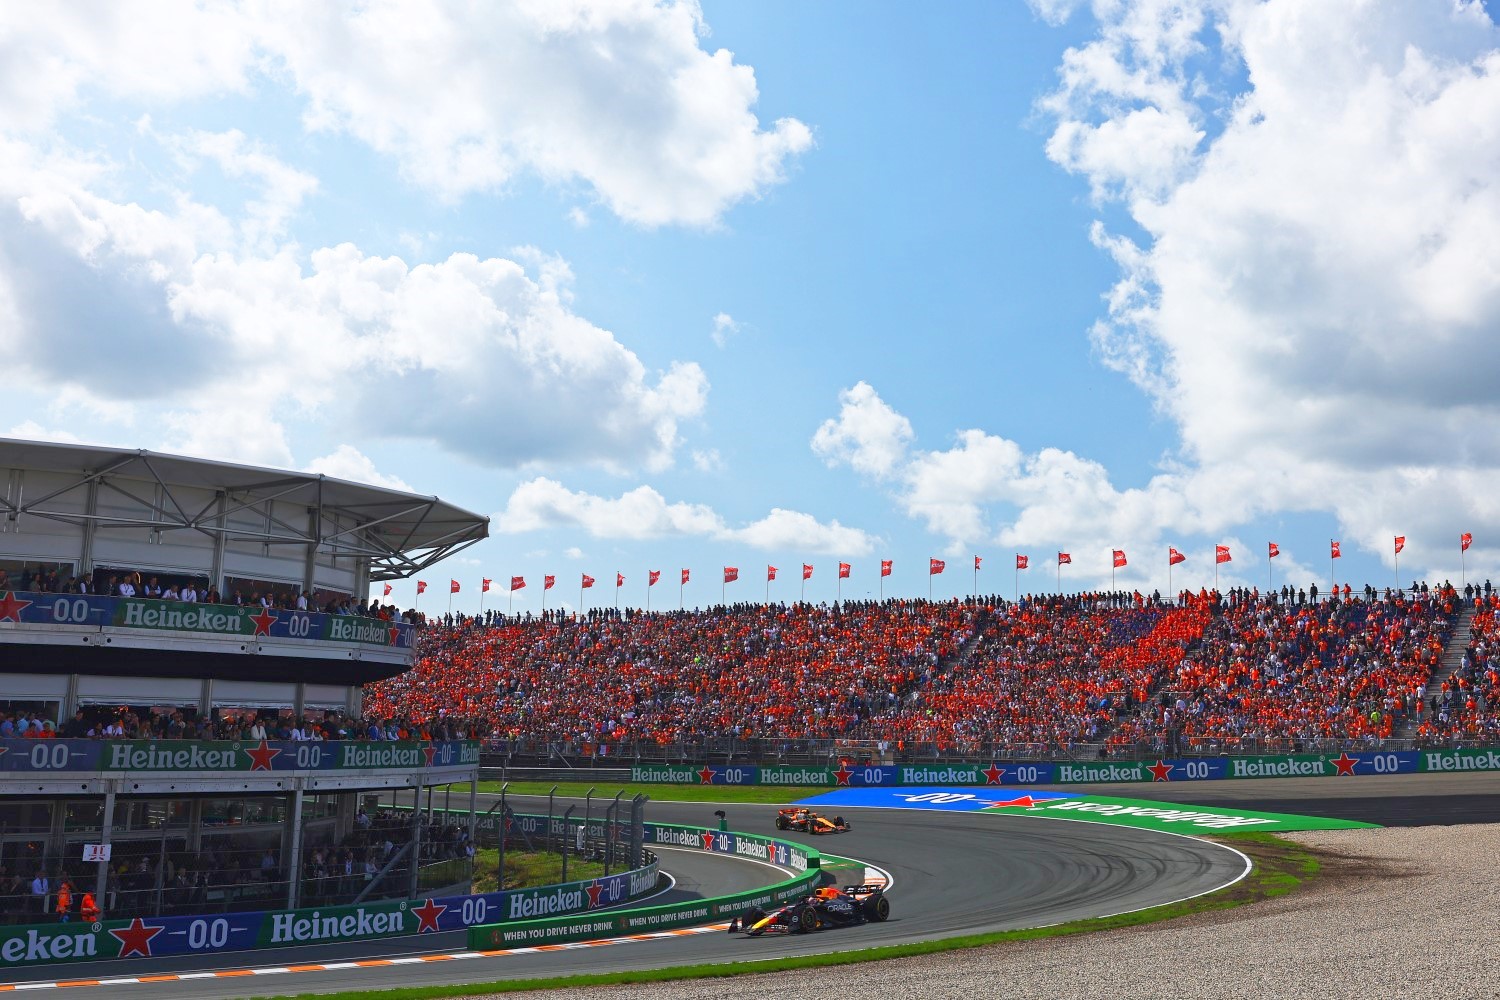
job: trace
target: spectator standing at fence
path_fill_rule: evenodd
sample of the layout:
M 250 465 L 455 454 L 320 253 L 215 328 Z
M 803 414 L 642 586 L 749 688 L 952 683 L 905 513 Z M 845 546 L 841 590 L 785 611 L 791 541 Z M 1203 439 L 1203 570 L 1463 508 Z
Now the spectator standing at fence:
M 46 902 L 50 889 L 50 882 L 46 875 L 44 870 L 39 868 L 31 884 L 31 909 L 40 917 L 46 914 Z
M 72 888 L 70 880 L 63 879 L 59 887 L 56 898 L 55 912 L 57 913 L 59 922 L 66 923 L 71 919 L 72 895 Z
M 83 923 L 92 924 L 100 919 L 101 914 L 92 892 L 86 891 L 82 894 L 79 911 L 80 919 Z

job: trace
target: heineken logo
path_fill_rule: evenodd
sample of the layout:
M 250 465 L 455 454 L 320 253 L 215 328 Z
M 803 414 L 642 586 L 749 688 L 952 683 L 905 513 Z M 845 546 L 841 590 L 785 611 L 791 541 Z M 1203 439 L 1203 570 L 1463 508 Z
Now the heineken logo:
M 271 944 L 279 944 L 343 940 L 374 935 L 401 934 L 404 929 L 404 915 L 399 909 L 381 910 L 368 910 L 361 907 L 353 912 L 336 915 L 326 915 L 315 910 L 309 916 L 294 912 L 274 913 L 271 918 L 272 927 Z
M 94 934 L 85 932 L 55 932 L 31 928 L 23 933 L 0 942 L 0 961 L 8 965 L 36 962 L 43 962 L 96 957 L 97 938 Z

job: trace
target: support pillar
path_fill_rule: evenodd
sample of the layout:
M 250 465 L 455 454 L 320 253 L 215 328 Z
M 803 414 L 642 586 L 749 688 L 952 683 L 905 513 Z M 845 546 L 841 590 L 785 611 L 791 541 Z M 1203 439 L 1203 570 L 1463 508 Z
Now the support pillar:
M 414 789 L 413 807 L 412 814 L 413 820 L 411 858 L 408 898 L 413 899 L 417 897 L 419 880 L 423 829 L 421 799 L 422 786 L 418 784 Z
M 283 856 L 287 861 L 286 867 L 288 882 L 287 909 L 295 909 L 299 907 L 302 883 L 301 866 L 303 827 L 304 780 L 295 779 L 291 800 L 292 817 L 288 827 L 290 840 L 289 851 L 284 851 Z
M 104 810 L 101 822 L 100 844 L 107 847 L 110 843 L 118 780 L 109 780 L 106 784 Z M 106 893 L 109 862 L 101 859 L 97 865 L 95 900 L 102 912 L 110 906 Z

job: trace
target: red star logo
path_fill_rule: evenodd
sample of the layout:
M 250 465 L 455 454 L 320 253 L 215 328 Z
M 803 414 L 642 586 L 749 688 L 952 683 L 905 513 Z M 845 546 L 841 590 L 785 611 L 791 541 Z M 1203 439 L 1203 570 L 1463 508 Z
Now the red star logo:
M 20 600 L 13 590 L 0 597 L 0 621 L 10 620 L 17 623 L 21 622 L 20 612 L 25 608 L 31 606 L 33 602 Z
M 250 771 L 265 770 L 272 770 L 272 760 L 283 751 L 277 748 L 271 748 L 266 740 L 261 740 L 257 748 L 244 750 L 252 760 Z
M 706 766 L 697 773 L 700 778 L 700 784 L 712 784 L 715 776 L 715 773 L 712 768 Z
M 990 785 L 999 785 L 1007 769 L 998 767 L 998 765 L 992 762 L 991 767 L 979 773 L 984 774 L 986 778 L 986 783 Z
M 262 609 L 258 615 L 249 616 L 249 620 L 254 624 L 254 636 L 269 636 L 271 627 L 279 618 L 268 609 Z
M 605 886 L 596 880 L 585 888 L 589 898 L 589 907 L 594 908 L 600 905 L 600 898 L 604 890 Z
M 134 955 L 144 957 L 152 957 L 151 940 L 164 930 L 163 926 L 148 927 L 140 917 L 132 918 L 131 924 L 125 928 L 110 929 L 108 933 L 119 940 L 121 947 L 118 957 L 125 958 Z
M 1333 759 L 1331 761 L 1337 769 L 1336 773 L 1339 775 L 1346 775 L 1353 776 L 1355 773 L 1355 768 L 1358 762 L 1357 759 L 1350 757 L 1347 752 L 1343 752 L 1339 758 Z
M 400 629 L 396 627 L 391 627 L 387 629 L 388 635 L 388 645 L 395 646 L 399 645 L 402 633 Z
M 1159 759 L 1156 764 L 1147 766 L 1147 768 L 1153 775 L 1153 781 L 1171 781 L 1171 773 L 1174 767 Z
M 702 835 L 704 850 L 712 850 L 714 845 L 714 838 L 712 833 L 705 831 Z
M 411 908 L 410 912 L 416 916 L 419 921 L 418 934 L 430 932 L 435 933 L 439 932 L 438 919 L 448 907 L 428 898 L 423 906 Z
M 1028 794 L 1011 800 L 1003 801 L 993 801 L 989 803 L 989 808 L 1021 808 L 1028 809 L 1033 808 L 1045 800 L 1036 799 Z
M 834 773 L 838 785 L 842 785 L 846 786 L 850 784 L 850 778 L 853 772 L 845 766 L 841 764 L 840 768 Z
M 436 747 L 429 743 L 421 748 L 425 758 L 425 766 L 430 767 L 434 765 L 436 751 Z

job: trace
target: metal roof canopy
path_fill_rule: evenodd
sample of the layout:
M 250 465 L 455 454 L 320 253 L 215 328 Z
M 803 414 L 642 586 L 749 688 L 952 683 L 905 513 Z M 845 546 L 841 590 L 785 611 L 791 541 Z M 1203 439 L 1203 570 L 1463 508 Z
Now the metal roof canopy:
M 29 515 L 99 529 L 130 527 L 161 531 L 186 530 L 224 541 L 303 546 L 316 543 L 320 552 L 334 542 L 338 555 L 368 558 L 372 582 L 405 578 L 487 537 L 489 519 L 430 497 L 331 478 L 320 474 L 279 471 L 148 451 L 0 438 L 0 467 L 76 476 L 72 482 L 34 498 L 0 496 L 0 515 L 10 523 Z M 50 501 L 92 484 L 115 491 L 154 513 L 150 519 L 84 513 L 55 507 Z M 303 505 L 316 517 L 298 525 L 273 516 L 271 503 Z M 221 526 L 228 516 L 248 509 L 265 514 L 267 529 L 255 530 L 242 525 Z M 187 489 L 225 493 L 228 509 L 177 495 Z M 131 483 L 149 483 L 162 490 L 163 503 L 144 499 Z

